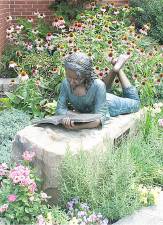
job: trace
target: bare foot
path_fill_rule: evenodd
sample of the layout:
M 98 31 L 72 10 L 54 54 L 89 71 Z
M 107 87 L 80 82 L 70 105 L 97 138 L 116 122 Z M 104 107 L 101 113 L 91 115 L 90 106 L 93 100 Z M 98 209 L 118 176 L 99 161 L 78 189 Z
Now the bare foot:
M 130 57 L 130 55 L 124 54 L 123 54 L 119 56 L 117 61 L 113 68 L 114 73 L 115 72 L 119 72 L 120 68 L 121 70 L 122 68 L 126 62 L 127 62 Z
M 111 64 L 114 66 L 116 63 L 118 58 L 114 58 L 116 59 L 112 59 Z

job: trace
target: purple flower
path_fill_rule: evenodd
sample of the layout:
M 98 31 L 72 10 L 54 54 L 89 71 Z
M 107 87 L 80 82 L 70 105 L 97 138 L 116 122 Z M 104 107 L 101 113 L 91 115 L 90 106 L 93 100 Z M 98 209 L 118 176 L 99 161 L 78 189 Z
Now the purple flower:
M 78 204 L 79 202 L 79 197 L 75 197 L 77 198 L 73 198 L 72 201 L 74 204 Z
M 68 202 L 66 207 L 67 207 L 68 210 L 73 210 L 74 204 L 71 200 L 70 202 Z
M 99 219 L 95 213 L 93 214 L 92 214 L 88 217 L 88 221 L 91 222 L 95 222 Z
M 108 225 L 108 221 L 109 220 L 105 219 L 99 224 L 102 225 Z
M 78 213 L 78 217 L 82 217 L 86 215 L 86 212 L 84 211 L 79 211 Z
M 87 203 L 81 203 L 80 206 L 83 210 L 88 211 L 89 209 L 89 205 L 88 207 Z
M 158 122 L 159 126 L 162 127 L 163 127 L 163 119 L 159 119 Z

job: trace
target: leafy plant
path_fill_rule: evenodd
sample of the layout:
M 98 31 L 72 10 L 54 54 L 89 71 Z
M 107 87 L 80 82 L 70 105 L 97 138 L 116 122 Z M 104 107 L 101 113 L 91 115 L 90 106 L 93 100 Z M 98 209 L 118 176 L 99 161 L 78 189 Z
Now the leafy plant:
M 11 103 L 9 99 L 10 98 L 0 98 L 0 111 L 5 110 L 3 109 L 8 109 L 12 107 Z
M 130 4 L 132 7 L 136 7 L 133 14 L 134 19 L 136 23 L 136 26 L 140 29 L 143 25 L 145 23 L 150 23 L 151 25 L 151 29 L 149 34 L 155 39 L 159 41 L 161 43 L 163 43 L 163 17 L 162 13 L 163 9 L 163 1 L 161 0 L 149 0 L 151 1 L 145 0 L 130 0 Z
M 1 182 L 0 193 L 1 197 L 0 202 L 0 207 L 1 217 L 7 219 L 10 224 L 36 224 L 36 222 L 41 225 L 41 221 L 45 223 L 55 224 L 59 225 L 60 224 L 64 224 L 67 222 L 67 218 L 65 214 L 58 209 L 60 208 L 55 207 L 51 207 L 46 203 L 49 197 L 46 193 L 40 191 L 39 183 L 40 181 L 37 176 L 36 172 L 30 165 L 30 163 L 35 154 L 27 151 L 23 153 L 23 160 L 22 164 L 13 165 L 10 169 L 5 163 L 0 164 L 0 170 L 1 168 L 0 177 Z

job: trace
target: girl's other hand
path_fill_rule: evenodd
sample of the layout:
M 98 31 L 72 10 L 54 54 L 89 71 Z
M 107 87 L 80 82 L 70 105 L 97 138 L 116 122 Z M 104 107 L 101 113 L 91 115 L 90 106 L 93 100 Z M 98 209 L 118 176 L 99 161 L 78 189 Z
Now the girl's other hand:
M 68 117 L 67 117 L 62 120 L 62 124 L 63 124 L 65 128 L 70 129 L 75 129 L 76 127 L 74 123 L 74 121 L 73 121 Z

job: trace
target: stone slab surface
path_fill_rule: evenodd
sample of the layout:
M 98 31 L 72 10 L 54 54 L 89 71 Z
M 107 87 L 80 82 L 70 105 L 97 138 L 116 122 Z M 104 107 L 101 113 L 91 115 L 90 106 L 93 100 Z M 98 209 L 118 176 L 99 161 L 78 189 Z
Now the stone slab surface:
M 16 161 L 20 159 L 22 155 L 25 150 L 35 151 L 36 155 L 36 158 L 34 163 L 39 172 L 39 174 L 44 181 L 43 188 L 44 190 L 48 190 L 48 193 L 54 198 L 57 196 L 56 192 L 58 185 L 58 169 L 61 162 L 67 150 L 70 149 L 75 155 L 81 148 L 88 151 L 89 151 L 95 148 L 101 150 L 105 149 L 106 145 L 106 141 L 111 145 L 123 135 L 124 133 L 129 131 L 134 132 L 139 120 L 143 118 L 144 112 L 145 111 L 141 110 L 139 112 L 131 114 L 115 117 L 110 119 L 103 129 L 85 129 L 77 131 L 68 130 L 58 127 L 48 125 L 43 127 L 29 126 L 22 130 L 17 133 L 13 142 L 13 160 Z
M 163 191 L 162 191 L 159 196 L 158 206 L 152 206 L 140 209 L 140 210 L 136 212 L 132 215 L 122 219 L 112 225 L 163 225 Z
M 0 78 L 0 92 L 5 92 L 13 90 L 18 84 L 18 79 L 16 78 Z

